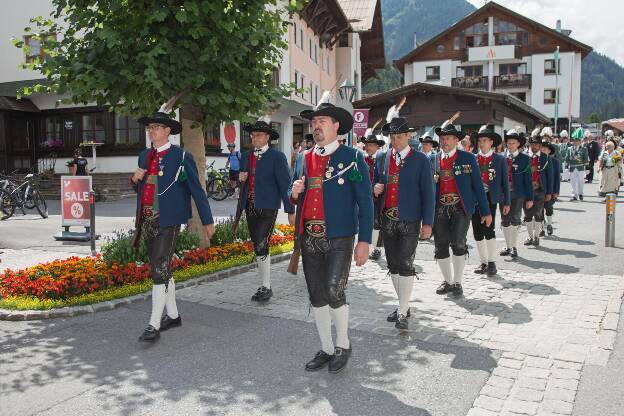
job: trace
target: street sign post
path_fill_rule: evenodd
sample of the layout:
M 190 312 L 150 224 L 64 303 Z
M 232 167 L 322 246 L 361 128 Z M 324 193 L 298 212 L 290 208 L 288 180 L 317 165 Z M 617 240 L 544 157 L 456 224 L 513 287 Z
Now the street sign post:
M 615 247 L 615 220 L 616 198 L 616 194 L 612 193 L 606 193 L 606 215 L 605 238 L 605 247 Z

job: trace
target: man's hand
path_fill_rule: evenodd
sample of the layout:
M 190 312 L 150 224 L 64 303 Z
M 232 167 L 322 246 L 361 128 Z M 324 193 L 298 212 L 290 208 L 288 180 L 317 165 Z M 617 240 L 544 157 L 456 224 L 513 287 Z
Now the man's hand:
M 137 168 L 134 173 L 132 177 L 132 182 L 136 184 L 137 183 L 142 180 L 146 172 L 146 170 L 139 168 Z
M 419 239 L 424 240 L 431 238 L 432 232 L 432 226 L 427 224 L 423 225 L 422 226 L 420 232 Z
M 380 183 L 376 183 L 374 186 L 373 191 L 375 197 L 378 197 L 384 190 L 384 185 Z
M 504 205 L 506 206 L 503 206 L 502 214 L 505 215 L 507 215 L 510 211 L 510 206 L 508 205 Z
M 557 201 L 559 197 L 559 194 L 553 194 L 553 197 L 555 201 Z
M 365 264 L 368 259 L 369 255 L 369 243 L 365 242 L 358 242 L 354 250 L 354 259 L 356 263 L 356 266 L 361 266 Z
M 549 194 L 545 195 L 545 201 L 550 201 L 552 198 L 552 194 Z
M 215 232 L 215 228 L 214 224 L 208 224 L 204 226 L 207 238 L 208 238 L 209 241 L 211 239 Z
M 289 212 L 288 216 L 288 220 L 290 225 L 294 227 L 295 226 L 296 214 L 290 214 Z
M 301 193 L 305 190 L 305 176 L 302 176 L 302 178 L 294 181 L 292 188 L 291 196 L 293 200 L 296 200 Z
M 525 205 L 526 209 L 531 209 L 533 205 L 533 201 L 531 200 L 527 201 L 526 201 Z
M 439 179 L 439 175 L 438 174 L 434 174 L 433 176 L 434 178 L 434 182 L 437 183 L 438 183 Z
M 486 227 L 489 227 L 491 225 L 493 218 L 492 220 L 492 215 L 488 215 L 486 216 L 482 216 L 481 219 L 481 223 L 486 225 Z
M 248 172 L 239 172 L 239 181 L 241 182 L 245 182 L 248 177 Z

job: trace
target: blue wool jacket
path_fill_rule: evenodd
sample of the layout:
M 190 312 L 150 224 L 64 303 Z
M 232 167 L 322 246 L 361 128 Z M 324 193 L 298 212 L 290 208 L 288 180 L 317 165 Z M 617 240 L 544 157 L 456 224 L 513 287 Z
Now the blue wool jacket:
M 477 160 L 474 154 L 458 149 L 457 150 L 457 157 L 453 165 L 452 173 L 456 181 L 462 204 L 467 215 L 471 216 L 477 207 L 481 216 L 491 215 L 486 193 L 484 189 Z M 440 163 L 442 152 L 436 154 L 436 172 L 440 172 Z M 439 180 L 436 186 L 436 204 L 439 204 L 440 188 Z
M 398 188 L 398 205 L 399 219 L 406 221 L 422 221 L 422 225 L 433 225 L 435 206 L 435 194 L 433 176 L 430 163 L 427 157 L 422 152 L 412 150 L 411 154 L 404 159 L 404 164 L 400 170 Z M 380 164 L 379 183 L 384 184 L 384 191 L 379 198 L 380 207 L 383 207 L 385 200 L 387 180 L 391 159 L 391 150 L 388 150 L 383 157 L 383 164 Z
M 290 170 L 285 156 L 282 152 L 269 148 L 256 163 L 254 188 L 255 186 L 255 206 L 259 209 L 279 209 L 283 202 L 284 211 L 288 213 L 294 213 L 295 209 L 289 199 Z M 249 165 L 251 150 L 243 153 L 241 160 L 241 172 L 249 172 Z M 245 208 L 247 200 L 248 185 L 242 187 L 242 208 Z
M 331 156 L 327 167 L 333 167 L 335 172 L 340 171 L 339 163 L 344 169 L 355 160 L 362 177 L 361 181 L 353 181 L 349 179 L 349 171 L 343 174 L 344 183 L 340 185 L 337 177 L 322 183 L 323 194 L 323 200 L 327 238 L 333 238 L 353 236 L 358 233 L 358 241 L 371 243 L 373 224 L 373 208 L 372 189 L 368 171 L 368 166 L 364 160 L 362 152 L 341 144 Z M 297 159 L 295 169 L 289 190 L 289 197 L 292 193 L 292 184 L 299 178 L 300 174 L 308 179 L 304 161 L 306 156 Z M 298 210 L 302 209 L 308 185 L 299 196 L 296 202 Z M 312 149 L 305 152 L 312 152 Z
M 490 203 L 495 204 L 510 205 L 511 201 L 511 197 L 509 184 L 507 164 L 504 156 L 494 152 L 492 160 L 490 163 L 490 169 L 494 169 L 495 173 L 494 179 L 489 182 L 489 191 Z
M 512 198 L 523 198 L 526 200 L 533 200 L 534 194 L 532 184 L 531 170 L 530 163 L 531 161 L 529 156 L 521 152 L 512 160 Z
M 552 162 L 553 158 L 545 154 L 540 152 L 539 160 L 538 164 L 538 168 L 540 172 L 540 180 L 542 188 L 546 194 L 552 194 L 554 186 L 554 171 L 553 169 L 554 165 Z
M 560 172 L 562 172 L 561 167 L 560 161 L 556 157 L 550 156 L 553 166 L 552 170 L 553 174 L 553 186 L 552 193 L 555 194 L 559 194 L 560 192 L 560 181 L 561 177 Z
M 160 227 L 165 227 L 184 224 L 192 217 L 191 196 L 195 202 L 202 224 L 206 225 L 214 223 L 207 196 L 200 184 L 196 165 L 191 154 L 186 152 L 183 159 L 183 150 L 173 144 L 163 158 L 163 176 L 158 176 L 158 193 L 165 193 L 159 196 Z M 148 155 L 151 149 L 146 149 L 139 154 L 138 161 L 138 167 L 147 170 L 148 160 Z M 137 211 L 141 205 L 141 200 L 145 179 L 134 186 L 137 193 Z M 175 177 L 179 167 L 183 163 L 187 178 L 183 181 L 175 181 Z

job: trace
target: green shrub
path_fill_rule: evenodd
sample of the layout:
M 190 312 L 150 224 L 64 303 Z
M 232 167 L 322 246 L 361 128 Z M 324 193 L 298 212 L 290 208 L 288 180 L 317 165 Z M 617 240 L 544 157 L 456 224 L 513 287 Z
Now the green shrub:
M 215 223 L 215 233 L 211 240 L 211 245 L 216 246 L 235 242 L 235 240 L 245 241 L 250 239 L 246 218 L 245 217 L 241 218 L 236 235 L 236 239 L 232 234 L 232 227 L 234 220 L 232 217 Z

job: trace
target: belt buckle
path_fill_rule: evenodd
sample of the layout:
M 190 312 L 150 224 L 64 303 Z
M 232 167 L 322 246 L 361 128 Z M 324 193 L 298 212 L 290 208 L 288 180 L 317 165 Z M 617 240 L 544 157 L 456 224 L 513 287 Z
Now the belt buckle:
M 393 208 L 389 208 L 384 211 L 384 215 L 389 219 L 393 221 L 397 221 L 399 220 L 399 216 L 398 209 L 397 207 L 391 207 Z
M 144 217 L 148 218 L 152 218 L 155 215 L 153 210 L 151 207 L 145 206 L 142 211 Z
M 446 195 L 442 195 L 439 197 L 439 201 L 442 205 L 446 206 L 456 205 L 459 201 L 459 196 L 456 194 L 444 194 Z
M 309 235 L 313 237 L 320 238 L 325 237 L 326 233 L 326 229 L 324 221 L 315 220 L 311 221 L 307 221 L 303 224 L 306 231 Z

